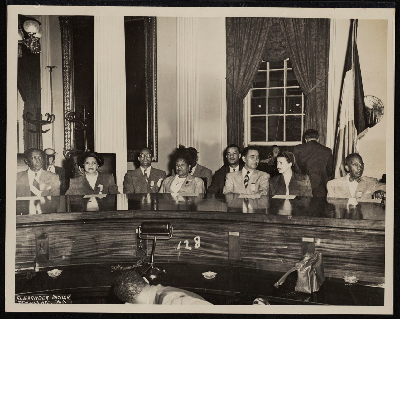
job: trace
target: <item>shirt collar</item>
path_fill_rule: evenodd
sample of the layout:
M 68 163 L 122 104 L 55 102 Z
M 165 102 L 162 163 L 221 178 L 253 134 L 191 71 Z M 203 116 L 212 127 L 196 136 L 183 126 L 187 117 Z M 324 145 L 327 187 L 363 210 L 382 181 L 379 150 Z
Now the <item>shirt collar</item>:
M 96 182 L 99 174 L 97 171 L 95 175 L 93 175 L 85 174 L 86 179 L 90 182 Z
M 230 173 L 231 171 L 232 173 L 235 168 L 235 172 L 238 171 L 239 171 L 239 165 L 238 165 L 235 167 L 229 166 Z
M 347 174 L 347 180 L 349 183 L 353 183 L 353 185 L 355 181 L 358 185 L 359 181 L 360 183 L 362 178 L 361 176 L 359 179 L 353 179 L 351 182 L 350 178 L 350 174 Z
M 243 177 L 248 173 L 249 176 L 254 172 L 252 171 L 247 170 L 244 166 L 242 169 L 242 173 Z
M 35 174 L 36 174 L 36 178 L 38 181 L 41 175 L 41 171 L 42 173 L 43 169 L 40 169 L 40 170 L 36 172 L 32 170 L 29 167 L 28 169 L 28 176 L 29 180 L 30 180 L 34 181 L 32 180 L 35 178 Z
M 143 174 L 145 173 L 145 170 L 148 177 L 149 176 L 151 171 L 151 166 L 147 167 L 146 171 L 141 165 L 140 168 Z

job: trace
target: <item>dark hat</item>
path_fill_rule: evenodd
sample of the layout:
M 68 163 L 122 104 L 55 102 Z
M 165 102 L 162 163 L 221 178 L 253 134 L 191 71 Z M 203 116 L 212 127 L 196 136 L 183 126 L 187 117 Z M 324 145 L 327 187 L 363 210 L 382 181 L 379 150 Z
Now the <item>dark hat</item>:
M 95 158 L 97 162 L 99 167 L 100 167 L 104 164 L 104 160 L 102 156 L 99 154 L 95 152 L 87 151 L 78 156 L 77 162 L 78 166 L 79 166 L 82 168 L 84 167 L 84 163 L 86 159 L 86 158 L 91 157 Z

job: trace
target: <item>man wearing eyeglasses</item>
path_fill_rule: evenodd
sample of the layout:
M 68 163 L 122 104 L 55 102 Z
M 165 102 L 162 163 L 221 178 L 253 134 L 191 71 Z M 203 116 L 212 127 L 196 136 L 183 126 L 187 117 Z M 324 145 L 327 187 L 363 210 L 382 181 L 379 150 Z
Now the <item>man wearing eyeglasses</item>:
M 348 173 L 346 176 L 328 181 L 327 186 L 328 193 L 327 197 L 334 198 L 354 198 L 358 200 L 377 198 L 377 199 L 381 199 L 385 197 L 386 185 L 381 183 L 375 178 L 362 176 L 364 169 L 364 165 L 362 157 L 356 153 L 352 153 L 346 157 L 345 164 L 345 168 Z
M 129 171 L 125 174 L 123 186 L 124 186 L 124 193 L 157 193 L 161 187 L 162 181 L 166 178 L 166 174 L 164 171 L 151 167 L 152 157 L 150 149 L 145 148 L 140 151 L 138 159 L 140 163 L 140 167 L 134 171 Z

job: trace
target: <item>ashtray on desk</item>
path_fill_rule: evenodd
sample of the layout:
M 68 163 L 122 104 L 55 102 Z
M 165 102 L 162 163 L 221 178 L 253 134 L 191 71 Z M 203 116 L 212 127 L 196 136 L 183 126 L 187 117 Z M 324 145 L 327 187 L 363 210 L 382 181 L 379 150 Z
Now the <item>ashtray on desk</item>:
M 358 282 L 358 278 L 354 275 L 350 275 L 346 274 L 344 277 L 344 279 L 345 285 L 349 285 L 356 284 Z
M 63 270 L 57 269 L 53 269 L 48 271 L 47 272 L 48 276 L 52 278 L 56 278 L 61 275 L 62 271 Z
M 208 271 L 201 274 L 203 275 L 205 279 L 214 279 L 217 274 L 216 272 Z

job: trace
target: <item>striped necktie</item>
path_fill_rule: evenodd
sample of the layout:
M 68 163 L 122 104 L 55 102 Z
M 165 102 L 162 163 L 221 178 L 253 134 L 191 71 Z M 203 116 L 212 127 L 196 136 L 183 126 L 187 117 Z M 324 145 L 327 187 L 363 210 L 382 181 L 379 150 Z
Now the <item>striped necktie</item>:
M 147 184 L 148 182 L 147 169 L 145 170 L 143 170 L 143 174 Z
M 247 172 L 244 178 L 244 185 L 246 189 L 247 189 L 249 181 L 249 177 L 250 171 L 247 171 Z
M 37 173 L 35 173 L 35 176 L 33 181 L 33 185 L 36 189 L 40 190 L 40 185 L 38 181 L 37 180 Z
M 37 173 L 35 173 L 35 176 L 33 180 L 32 185 L 34 187 L 39 191 L 40 191 L 40 185 L 38 181 L 37 180 Z M 37 194 L 31 191 L 31 196 L 37 196 Z

